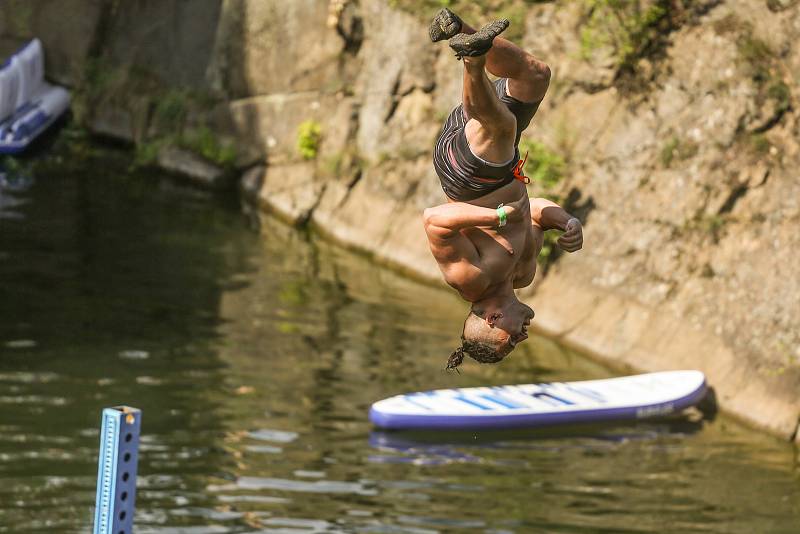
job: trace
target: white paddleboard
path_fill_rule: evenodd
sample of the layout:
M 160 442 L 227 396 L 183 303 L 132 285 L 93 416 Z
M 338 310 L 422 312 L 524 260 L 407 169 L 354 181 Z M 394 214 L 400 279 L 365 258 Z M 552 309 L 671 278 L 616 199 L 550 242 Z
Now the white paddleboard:
M 697 404 L 705 396 L 707 387 L 703 372 L 690 370 L 651 373 L 601 380 L 447 389 L 398 395 L 374 403 L 370 410 L 370 419 L 377 427 L 391 429 L 497 429 L 535 427 L 559 424 L 574 424 L 613 420 L 636 420 L 668 415 Z

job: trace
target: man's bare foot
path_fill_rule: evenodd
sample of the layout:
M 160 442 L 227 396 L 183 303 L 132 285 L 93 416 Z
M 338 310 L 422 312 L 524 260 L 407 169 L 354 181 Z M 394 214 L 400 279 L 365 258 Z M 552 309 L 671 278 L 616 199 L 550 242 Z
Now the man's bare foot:
M 491 49 L 494 38 L 505 30 L 510 24 L 507 19 L 500 19 L 486 25 L 475 33 L 471 34 L 460 33 L 449 40 L 449 45 L 454 52 L 457 58 L 481 56 L 485 54 Z
M 444 39 L 450 39 L 462 31 L 463 22 L 460 18 L 447 8 L 443 8 L 434 18 L 429 27 L 429 35 L 432 42 L 437 42 Z

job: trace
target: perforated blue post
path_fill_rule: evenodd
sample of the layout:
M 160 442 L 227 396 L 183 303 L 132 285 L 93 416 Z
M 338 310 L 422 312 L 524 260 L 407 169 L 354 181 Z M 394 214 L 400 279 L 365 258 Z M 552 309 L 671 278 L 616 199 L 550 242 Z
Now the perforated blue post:
M 141 411 L 127 406 L 105 408 L 102 413 L 95 516 L 93 534 L 132 534 L 136 486 L 136 478 L 138 462 L 138 451 L 141 420 Z

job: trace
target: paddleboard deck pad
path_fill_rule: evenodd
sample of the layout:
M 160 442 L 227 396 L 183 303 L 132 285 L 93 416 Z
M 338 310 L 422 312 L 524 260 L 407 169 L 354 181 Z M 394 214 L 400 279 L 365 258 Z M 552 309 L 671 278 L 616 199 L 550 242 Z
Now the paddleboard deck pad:
M 370 420 L 378 427 L 387 429 L 426 430 L 461 429 L 501 429 L 538 427 L 561 424 L 578 424 L 617 420 L 634 420 L 660 417 L 679 412 L 700 402 L 706 394 L 707 385 L 703 373 L 691 370 L 652 373 L 600 380 L 446 389 L 398 395 L 374 403 L 370 410 Z

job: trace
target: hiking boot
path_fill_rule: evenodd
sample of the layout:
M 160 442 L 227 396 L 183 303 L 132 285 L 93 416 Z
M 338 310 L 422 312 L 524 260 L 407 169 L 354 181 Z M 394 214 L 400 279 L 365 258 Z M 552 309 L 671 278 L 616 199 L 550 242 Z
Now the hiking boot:
M 461 32 L 463 24 L 460 18 L 447 8 L 443 8 L 434 18 L 429 27 L 429 35 L 432 42 L 437 42 L 445 39 L 449 39 Z
M 457 60 L 466 57 L 474 57 L 486 54 L 491 48 L 495 37 L 503 32 L 510 24 L 507 19 L 500 19 L 486 25 L 473 34 L 460 33 L 449 40 L 449 45 L 455 53 Z

